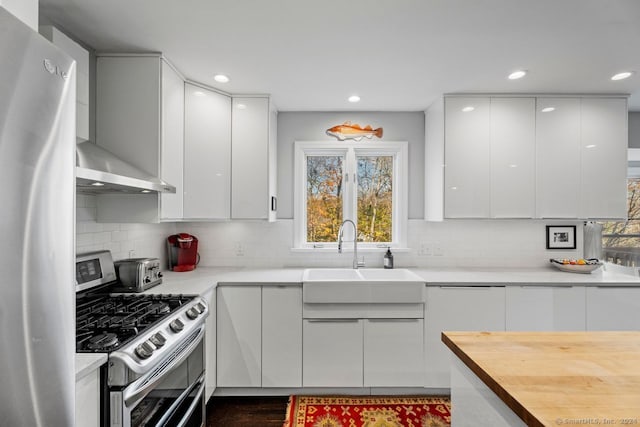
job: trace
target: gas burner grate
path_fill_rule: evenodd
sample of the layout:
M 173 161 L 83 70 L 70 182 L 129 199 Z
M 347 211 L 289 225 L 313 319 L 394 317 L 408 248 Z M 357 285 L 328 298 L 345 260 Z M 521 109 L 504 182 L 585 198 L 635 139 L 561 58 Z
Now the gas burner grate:
M 111 351 L 125 344 L 146 329 L 169 316 L 184 304 L 192 300 L 194 296 L 176 295 L 164 295 L 130 294 L 121 295 L 99 294 L 95 295 L 85 295 L 76 301 L 76 352 L 104 352 Z M 113 342 L 114 335 L 117 342 Z

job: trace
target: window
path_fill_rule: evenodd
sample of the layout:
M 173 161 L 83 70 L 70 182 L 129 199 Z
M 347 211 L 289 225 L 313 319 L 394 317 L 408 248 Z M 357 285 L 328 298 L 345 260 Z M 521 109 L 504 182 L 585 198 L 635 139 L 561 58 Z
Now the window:
M 360 247 L 402 247 L 406 245 L 407 165 L 407 143 L 370 141 L 356 142 L 341 141 L 337 142 L 295 142 L 295 193 L 294 202 L 295 246 L 299 248 L 335 248 L 340 226 L 347 218 L 357 223 L 357 237 Z M 345 240 L 353 240 L 352 230 L 350 226 L 345 231 Z
M 640 266 L 640 178 L 634 177 L 627 180 L 627 209 L 628 219 L 625 221 L 617 221 L 603 222 L 603 256 L 605 260 L 616 264 L 620 264 L 628 266 Z

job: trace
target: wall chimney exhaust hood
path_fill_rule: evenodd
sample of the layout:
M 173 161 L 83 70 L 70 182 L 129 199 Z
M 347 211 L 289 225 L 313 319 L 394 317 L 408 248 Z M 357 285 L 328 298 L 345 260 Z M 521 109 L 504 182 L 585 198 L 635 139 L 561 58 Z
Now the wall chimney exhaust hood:
M 94 143 L 86 141 L 76 145 L 76 188 L 79 193 L 91 194 L 114 193 L 150 193 L 156 192 L 176 193 L 175 187 L 141 170 Z

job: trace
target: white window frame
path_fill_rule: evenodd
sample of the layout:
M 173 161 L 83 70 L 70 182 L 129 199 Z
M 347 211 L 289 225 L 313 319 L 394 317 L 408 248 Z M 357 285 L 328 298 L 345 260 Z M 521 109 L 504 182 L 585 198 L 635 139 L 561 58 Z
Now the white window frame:
M 323 242 L 315 243 L 306 241 L 306 210 L 306 185 L 307 165 L 306 156 L 311 155 L 345 155 L 343 175 L 344 189 L 343 220 L 350 219 L 356 222 L 354 217 L 357 207 L 357 185 L 354 181 L 357 175 L 354 169 L 356 156 L 393 156 L 393 186 L 392 209 L 393 213 L 392 230 L 392 242 L 358 242 L 358 250 L 377 249 L 389 247 L 398 249 L 406 248 L 408 215 L 408 141 L 294 141 L 294 249 L 317 250 L 337 250 L 337 242 Z M 345 250 L 350 251 L 352 246 L 347 244 Z

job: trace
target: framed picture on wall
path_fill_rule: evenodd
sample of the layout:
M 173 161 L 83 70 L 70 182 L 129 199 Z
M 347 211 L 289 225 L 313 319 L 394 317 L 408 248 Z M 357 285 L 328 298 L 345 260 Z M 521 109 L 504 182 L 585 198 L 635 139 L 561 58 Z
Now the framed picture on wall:
M 546 228 L 546 249 L 576 249 L 576 226 L 574 225 L 563 226 L 547 225 Z

